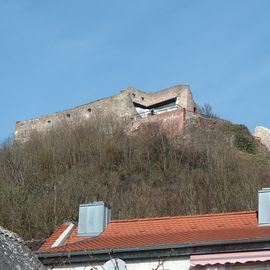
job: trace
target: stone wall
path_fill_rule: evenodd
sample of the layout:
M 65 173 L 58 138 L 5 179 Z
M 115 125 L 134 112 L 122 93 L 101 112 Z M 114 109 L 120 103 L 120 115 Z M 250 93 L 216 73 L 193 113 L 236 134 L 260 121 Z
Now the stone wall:
M 257 126 L 255 130 L 254 136 L 260 139 L 261 143 L 266 146 L 266 147 L 270 152 L 270 129 L 260 126 Z
M 179 85 L 153 93 L 147 93 L 131 87 L 123 90 L 119 93 L 117 95 L 92 102 L 70 109 L 61 112 L 57 112 L 52 114 L 39 117 L 35 119 L 23 121 L 18 121 L 16 124 L 15 139 L 21 142 L 27 141 L 33 133 L 48 131 L 55 127 L 59 127 L 61 123 L 65 125 L 73 125 L 79 122 L 94 118 L 95 117 L 108 116 L 113 116 L 119 119 L 129 120 L 134 117 L 140 117 L 140 114 L 138 113 L 134 104 L 138 104 L 141 106 L 148 107 L 155 104 L 158 104 L 170 99 L 177 98 L 177 106 L 184 108 L 189 112 L 198 112 L 199 108 L 193 99 L 192 94 L 188 85 Z
M 183 128 L 183 127 L 185 120 L 186 115 L 185 108 L 177 108 L 177 109 L 159 114 L 153 115 L 149 115 L 149 117 L 139 118 L 132 119 L 130 131 L 132 133 L 139 131 L 143 131 L 143 128 L 148 126 L 149 124 L 153 124 L 158 123 L 161 130 L 166 132 L 169 136 L 174 137 L 180 134 Z

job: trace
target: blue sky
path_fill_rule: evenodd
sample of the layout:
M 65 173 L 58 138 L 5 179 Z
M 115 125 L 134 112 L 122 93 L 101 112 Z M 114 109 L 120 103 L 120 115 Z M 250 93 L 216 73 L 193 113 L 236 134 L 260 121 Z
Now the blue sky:
M 0 121 L 0 140 L 13 134 L 16 121 L 28 119 L 62 110 L 117 93 L 122 89 L 131 86 L 147 91 L 153 91 L 183 83 L 190 85 L 195 99 L 199 105 L 209 102 L 217 114 L 223 118 L 247 125 L 252 132 L 256 125 L 262 125 L 270 128 L 270 9 L 270 0 L 110 0 L 0 0 Z

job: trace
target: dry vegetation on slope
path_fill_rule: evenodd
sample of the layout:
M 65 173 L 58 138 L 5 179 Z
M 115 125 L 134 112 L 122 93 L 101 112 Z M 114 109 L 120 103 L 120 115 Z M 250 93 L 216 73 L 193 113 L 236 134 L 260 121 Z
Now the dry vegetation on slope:
M 3 143 L 0 153 L 0 224 L 18 233 L 26 239 L 48 237 L 64 219 L 76 220 L 78 204 L 96 200 L 104 200 L 113 207 L 113 219 L 124 218 L 204 213 L 223 211 L 234 211 L 254 209 L 257 207 L 257 189 L 270 185 L 270 176 L 269 155 L 258 148 L 246 129 L 242 126 L 237 126 L 226 123 L 221 124 L 214 121 L 197 119 L 187 124 L 184 134 L 177 139 L 171 140 L 166 135 L 159 132 L 156 126 L 149 127 L 141 134 L 134 136 L 127 136 L 124 130 L 118 122 L 105 120 L 92 122 L 69 129 L 63 127 L 52 132 L 47 136 L 34 136 L 29 142 L 22 145 Z

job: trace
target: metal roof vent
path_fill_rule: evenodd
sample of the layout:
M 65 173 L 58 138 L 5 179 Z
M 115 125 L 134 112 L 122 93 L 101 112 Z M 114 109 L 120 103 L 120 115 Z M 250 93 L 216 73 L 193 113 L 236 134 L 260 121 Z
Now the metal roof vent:
M 261 226 L 270 226 L 270 188 L 263 188 L 263 189 L 258 191 L 258 225 Z
M 97 236 L 101 233 L 102 233 L 109 223 L 110 222 L 111 210 L 109 205 L 101 201 L 100 202 L 96 202 L 85 204 L 80 204 L 79 209 L 79 218 L 78 231 L 77 235 L 80 236 Z

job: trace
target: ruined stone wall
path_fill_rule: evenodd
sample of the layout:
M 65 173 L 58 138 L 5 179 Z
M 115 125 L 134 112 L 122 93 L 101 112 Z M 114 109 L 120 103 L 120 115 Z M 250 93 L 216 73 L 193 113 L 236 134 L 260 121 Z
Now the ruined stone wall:
M 131 115 L 136 113 L 136 110 L 130 105 L 131 99 L 126 97 L 125 93 L 121 92 L 121 93 L 115 96 L 103 99 L 80 106 L 60 112 L 53 113 L 53 114 L 43 116 L 35 119 L 17 122 L 16 125 L 15 138 L 19 141 L 26 141 L 30 137 L 32 133 L 37 132 L 42 132 L 47 131 L 62 124 L 67 125 L 73 125 L 79 122 L 102 115 L 113 115 L 120 118 Z
M 45 132 L 55 127 L 59 127 L 60 124 L 69 125 L 73 125 L 81 121 L 84 121 L 99 116 L 105 116 L 107 115 L 126 120 L 134 116 L 140 117 L 137 112 L 133 102 L 146 106 L 150 106 L 173 98 L 177 98 L 177 105 L 180 107 L 185 109 L 190 112 L 199 111 L 199 108 L 193 100 L 192 94 L 188 85 L 179 85 L 153 93 L 147 93 L 131 87 L 123 90 L 117 95 L 99 100 L 67 110 L 40 117 L 35 119 L 23 121 L 18 121 L 16 124 L 15 139 L 22 142 L 28 140 L 33 133 L 40 132 Z
M 126 92 L 127 91 L 131 94 L 132 98 L 132 101 L 141 104 L 145 106 L 149 106 L 158 103 L 177 97 L 178 99 L 178 104 L 179 106 L 184 108 L 188 111 L 194 112 L 194 108 L 199 112 L 200 110 L 197 104 L 194 102 L 192 94 L 189 86 L 187 85 L 178 85 L 173 87 L 172 87 L 153 93 L 148 93 L 138 90 L 134 88 L 127 88 Z
M 255 130 L 254 136 L 260 139 L 261 143 L 266 146 L 266 147 L 270 152 L 270 129 L 260 126 L 257 126 Z

